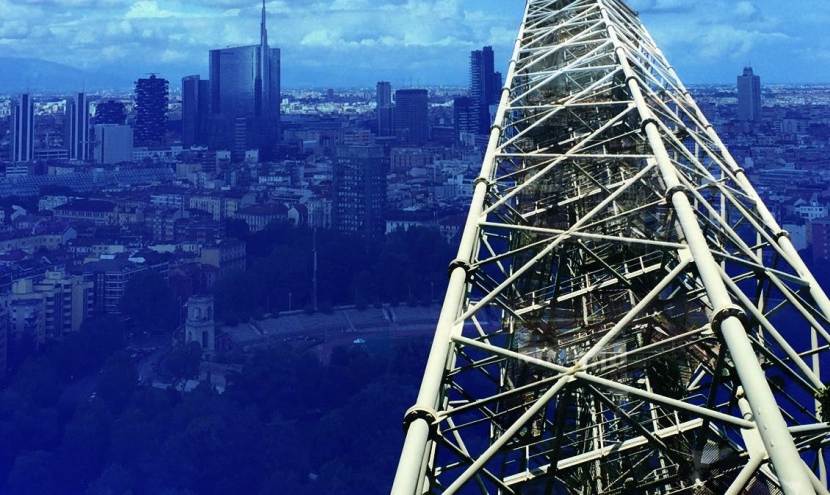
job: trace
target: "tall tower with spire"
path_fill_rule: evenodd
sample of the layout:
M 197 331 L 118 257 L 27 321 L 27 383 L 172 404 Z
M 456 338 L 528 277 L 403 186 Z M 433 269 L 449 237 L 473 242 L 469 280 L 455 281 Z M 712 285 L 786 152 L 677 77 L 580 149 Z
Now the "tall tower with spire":
M 260 42 L 256 45 L 210 50 L 210 62 L 211 96 L 210 100 L 211 116 L 210 121 L 211 135 L 210 144 L 212 148 L 230 150 L 236 159 L 243 159 L 246 150 L 259 149 L 261 157 L 271 157 L 280 138 L 280 105 L 281 99 L 280 76 L 280 50 L 269 46 L 268 39 L 266 1 L 262 1 Z

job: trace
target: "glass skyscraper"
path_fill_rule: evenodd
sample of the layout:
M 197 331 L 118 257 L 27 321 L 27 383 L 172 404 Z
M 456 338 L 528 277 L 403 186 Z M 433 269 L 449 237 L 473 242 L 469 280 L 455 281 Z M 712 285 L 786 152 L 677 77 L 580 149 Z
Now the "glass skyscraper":
M 754 74 L 752 67 L 745 67 L 742 76 L 738 76 L 737 87 L 738 85 L 738 119 L 746 121 L 757 121 L 761 119 L 761 110 L 762 106 L 760 77 Z
M 76 94 L 75 98 L 67 100 L 66 112 L 67 122 L 67 127 L 66 134 L 69 154 L 69 158 L 73 160 L 86 161 L 89 159 L 89 136 L 90 132 L 89 121 L 89 104 L 88 99 L 85 93 L 81 92 Z
M 269 156 L 279 140 L 280 102 L 280 50 L 268 46 L 265 3 L 263 0 L 260 43 L 256 45 L 210 50 L 210 100 L 212 147 L 231 150 L 238 158 L 248 149 L 259 149 L 261 156 Z
M 429 95 L 426 89 L 403 89 L 395 91 L 394 125 L 395 133 L 404 144 L 413 145 L 424 145 L 429 139 Z
M 10 157 L 12 162 L 31 162 L 34 158 L 34 105 L 33 100 L 30 94 L 22 94 L 18 99 L 14 101 L 12 106 L 11 139 L 11 155 Z
M 183 145 L 188 148 L 194 145 L 207 145 L 206 135 L 205 137 L 206 122 L 209 115 L 210 87 L 210 81 L 201 79 L 199 75 L 193 75 L 182 78 L 182 137 Z

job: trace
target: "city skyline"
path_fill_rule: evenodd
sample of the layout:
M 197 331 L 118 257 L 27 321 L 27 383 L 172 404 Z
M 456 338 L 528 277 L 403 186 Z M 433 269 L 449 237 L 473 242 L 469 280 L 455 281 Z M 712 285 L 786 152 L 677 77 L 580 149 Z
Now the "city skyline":
M 8 0 L 0 0 L 0 10 L 8 11 L 13 19 L 0 24 L 0 44 L 6 52 L 0 66 L 19 67 L 22 75 L 0 77 L 0 91 L 43 90 L 50 72 L 65 74 L 66 90 L 125 88 L 138 76 L 153 71 L 172 81 L 196 73 L 207 75 L 203 54 L 206 49 L 256 43 L 256 34 L 251 27 L 259 16 L 260 2 L 235 0 L 193 6 L 178 2 L 118 0 L 105 2 L 55 0 L 47 7 L 41 4 L 14 5 Z M 389 80 L 398 87 L 430 84 L 463 86 L 466 79 L 466 59 L 470 50 L 491 44 L 496 52 L 496 71 L 504 68 L 522 8 L 504 9 L 502 2 L 459 0 L 448 2 L 415 1 L 368 2 L 364 0 L 317 1 L 312 8 L 285 1 L 267 2 L 274 24 L 270 45 L 283 49 L 285 87 L 341 87 L 372 86 L 376 80 Z M 830 45 L 814 35 L 830 15 L 830 6 L 815 0 L 797 0 L 784 6 L 749 1 L 629 0 L 688 83 L 728 83 L 742 67 L 752 62 L 767 83 L 805 83 L 830 81 L 830 71 L 820 62 L 830 57 Z M 87 26 L 92 23 L 103 26 L 98 34 L 91 34 Z M 23 63 L 18 58 L 44 60 L 50 63 Z

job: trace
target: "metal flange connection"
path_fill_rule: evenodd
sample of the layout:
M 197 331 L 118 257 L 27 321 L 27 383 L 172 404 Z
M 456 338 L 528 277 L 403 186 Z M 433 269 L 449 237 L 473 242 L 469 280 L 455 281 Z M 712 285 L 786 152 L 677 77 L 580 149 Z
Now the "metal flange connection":
M 493 185 L 493 182 L 490 180 L 484 177 L 477 177 L 473 182 L 473 187 L 477 187 L 479 183 L 483 183 L 486 185 L 488 192 Z
M 466 280 L 469 281 L 473 272 L 472 267 L 468 261 L 457 259 L 452 261 L 449 265 L 448 270 L 448 276 L 452 276 L 452 274 L 456 269 L 460 268 L 464 270 L 465 274 Z
M 687 197 L 690 196 L 688 187 L 682 184 L 678 184 L 673 186 L 667 190 L 665 197 L 666 202 L 670 204 L 674 195 L 675 194 L 680 192 L 686 195 Z
M 732 317 L 735 317 L 744 322 L 746 321 L 746 314 L 743 309 L 735 305 L 730 305 L 720 309 L 713 315 L 711 323 L 712 330 L 717 333 L 720 332 L 723 322 Z
M 403 429 L 405 433 L 412 423 L 418 420 L 424 420 L 429 424 L 430 436 L 434 437 L 437 432 L 439 420 L 436 410 L 414 406 L 408 410 L 405 414 L 403 422 Z
M 790 231 L 784 230 L 783 229 L 779 231 L 773 236 L 776 241 L 780 241 L 781 238 L 790 238 L 791 236 L 789 232 Z
M 653 124 L 657 127 L 659 128 L 659 122 L 654 118 L 650 117 L 643 120 L 641 126 L 641 130 L 644 134 L 646 132 L 646 128 L 649 124 Z

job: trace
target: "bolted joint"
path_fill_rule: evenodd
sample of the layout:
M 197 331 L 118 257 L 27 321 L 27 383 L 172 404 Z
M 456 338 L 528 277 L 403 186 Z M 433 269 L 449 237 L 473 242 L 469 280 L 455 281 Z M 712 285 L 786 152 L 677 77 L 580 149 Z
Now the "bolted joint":
M 477 187 L 480 183 L 483 183 L 486 187 L 488 191 L 492 186 L 493 185 L 492 181 L 484 177 L 477 177 L 473 182 L 473 188 Z
M 645 133 L 646 131 L 646 127 L 650 124 L 654 124 L 659 130 L 659 123 L 655 118 L 649 117 L 645 119 L 644 119 L 641 125 L 641 132 Z
M 723 322 L 732 317 L 739 318 L 742 322 L 746 320 L 746 314 L 743 309 L 735 305 L 729 305 L 720 309 L 712 316 L 711 325 L 713 331 L 719 333 Z
M 418 420 L 423 420 L 428 423 L 430 431 L 430 436 L 433 437 L 437 432 L 439 420 L 437 412 L 433 409 L 418 407 L 420 406 L 414 406 L 405 412 L 403 423 L 403 427 L 405 434 L 412 423 Z
M 503 128 L 501 125 L 497 124 L 494 123 L 490 128 L 490 132 L 491 134 L 494 130 L 498 130 L 499 135 L 500 134 L 503 132 Z
M 675 193 L 682 193 L 688 196 L 689 192 L 688 187 L 682 184 L 678 184 L 673 186 L 667 190 L 665 197 L 665 201 L 670 204 Z
M 452 261 L 449 265 L 448 270 L 448 276 L 452 276 L 452 274 L 456 269 L 460 268 L 464 270 L 467 280 L 469 280 L 472 273 L 472 267 L 466 260 L 457 259 Z
M 625 80 L 625 84 L 627 85 L 632 81 L 638 84 L 639 84 L 639 82 L 638 78 L 634 75 L 628 75 Z
M 782 229 L 773 236 L 777 243 L 782 237 L 786 238 L 790 238 L 790 233 L 786 230 Z

